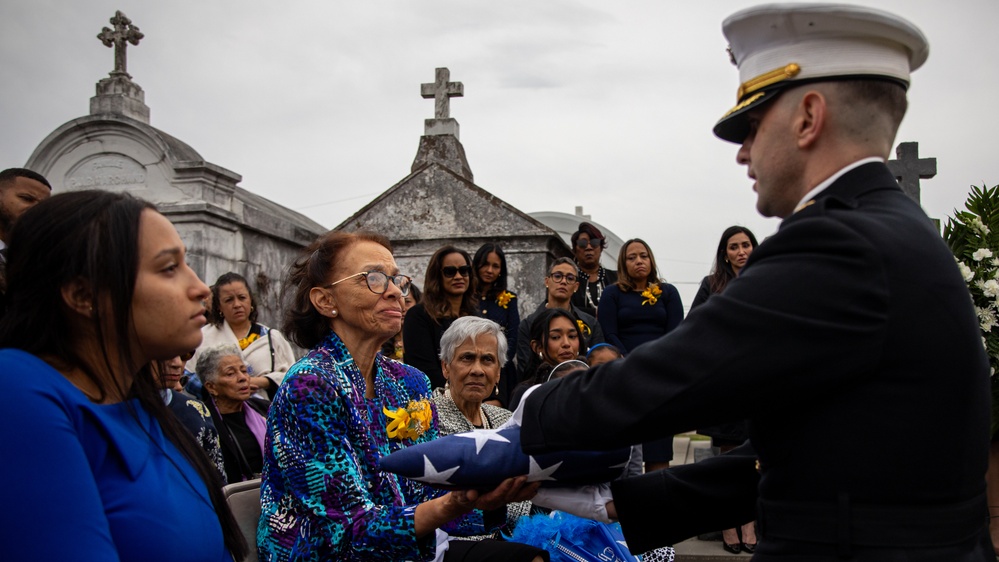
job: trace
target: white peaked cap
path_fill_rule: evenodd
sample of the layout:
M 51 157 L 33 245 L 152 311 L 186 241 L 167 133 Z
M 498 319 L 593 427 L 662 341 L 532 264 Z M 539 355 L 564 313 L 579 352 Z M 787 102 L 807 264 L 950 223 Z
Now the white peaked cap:
M 908 88 L 911 73 L 926 61 L 929 51 L 928 41 L 922 32 L 911 23 L 891 13 L 862 6 L 830 4 L 769 4 L 738 11 L 723 22 L 723 32 L 728 40 L 732 62 L 738 66 L 741 84 L 737 94 L 737 105 L 722 117 L 714 127 L 714 133 L 724 140 L 741 143 L 748 133 L 745 112 L 773 98 L 784 88 L 806 82 L 850 78 L 881 78 L 895 81 Z

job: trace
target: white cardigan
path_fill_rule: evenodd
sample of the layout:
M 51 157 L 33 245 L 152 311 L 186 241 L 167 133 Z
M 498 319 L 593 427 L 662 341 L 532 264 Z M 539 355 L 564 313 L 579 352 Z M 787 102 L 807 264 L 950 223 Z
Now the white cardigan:
M 261 325 L 263 329 L 264 334 L 253 342 L 242 352 L 243 358 L 246 363 L 251 376 L 265 376 L 277 385 L 281 384 L 287 371 L 295 361 L 294 352 L 290 344 L 278 330 Z M 210 347 L 222 344 L 233 344 L 238 346 L 238 339 L 227 322 L 223 321 L 221 327 L 217 328 L 210 323 L 202 328 L 203 341 L 186 365 L 188 371 L 196 372 L 196 364 L 201 351 Z M 261 390 L 254 395 L 270 400 L 265 391 Z M 271 347 L 273 347 L 273 370 L 272 363 Z

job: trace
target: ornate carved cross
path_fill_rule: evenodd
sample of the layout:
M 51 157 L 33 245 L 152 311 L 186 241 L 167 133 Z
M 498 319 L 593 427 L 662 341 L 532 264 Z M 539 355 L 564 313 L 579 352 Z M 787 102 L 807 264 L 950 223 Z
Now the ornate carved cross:
M 937 171 L 936 164 L 936 158 L 927 158 L 919 159 L 918 154 L 918 143 L 914 142 L 899 143 L 896 149 L 897 160 L 890 160 L 886 163 L 898 181 L 903 191 L 918 203 L 920 202 L 920 179 L 929 179 L 935 176 Z
M 105 46 L 115 48 L 115 69 L 109 74 L 113 76 L 120 75 L 131 78 L 126 69 L 126 42 L 136 46 L 144 36 L 137 26 L 132 25 L 131 20 L 120 11 L 116 11 L 115 16 L 110 19 L 110 23 L 114 26 L 113 30 L 105 26 L 97 36 Z
M 460 82 L 449 82 L 449 68 L 437 68 L 435 75 L 435 82 L 421 84 L 421 96 L 426 99 L 432 98 L 435 99 L 435 119 L 446 119 L 450 118 L 449 111 L 449 99 L 452 97 L 463 97 L 463 84 Z

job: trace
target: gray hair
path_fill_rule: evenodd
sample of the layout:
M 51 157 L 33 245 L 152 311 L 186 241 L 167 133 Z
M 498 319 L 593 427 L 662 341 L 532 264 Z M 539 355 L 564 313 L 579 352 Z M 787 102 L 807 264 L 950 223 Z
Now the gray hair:
M 215 382 L 219 375 L 219 368 L 223 358 L 231 356 L 236 356 L 245 362 L 240 348 L 235 344 L 220 344 L 200 350 L 196 364 L 196 373 L 201 378 L 203 385 L 211 382 Z
M 440 359 L 446 363 L 450 364 L 454 358 L 455 353 L 458 347 L 467 340 L 472 340 L 481 335 L 493 335 L 497 341 L 497 359 L 501 368 L 505 366 L 507 359 L 508 342 L 502 328 L 499 324 L 489 319 L 472 316 L 465 316 L 455 320 L 442 336 L 440 342 Z
M 551 275 L 555 268 L 556 267 L 564 264 L 572 266 L 575 272 L 575 274 L 578 278 L 579 272 L 578 266 L 575 261 L 570 258 L 564 257 L 560 257 L 555 260 L 548 269 L 548 275 Z

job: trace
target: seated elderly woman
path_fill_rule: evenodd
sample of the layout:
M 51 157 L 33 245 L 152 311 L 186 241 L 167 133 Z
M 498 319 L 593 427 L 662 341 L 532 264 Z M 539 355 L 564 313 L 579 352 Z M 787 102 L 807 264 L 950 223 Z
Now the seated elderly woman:
M 259 477 L 263 464 L 263 449 L 268 401 L 253 396 L 248 369 L 236 344 L 223 344 L 209 347 L 201 351 L 197 363 L 197 371 L 203 379 L 203 399 L 210 410 L 212 419 L 218 431 L 223 456 L 226 479 L 230 484 Z
M 447 435 L 479 429 L 496 429 L 512 416 L 512 412 L 501 407 L 485 404 L 484 400 L 492 396 L 500 380 L 503 367 L 507 360 L 508 345 L 502 326 L 491 320 L 479 317 L 463 317 L 454 321 L 441 337 L 441 363 L 446 385 L 433 391 L 431 401 L 437 409 L 440 435 Z M 531 502 L 519 502 L 507 506 L 507 531 L 511 530 L 520 516 L 529 515 Z
M 482 402 L 492 395 L 500 378 L 500 373 L 506 361 L 507 341 L 501 326 L 493 321 L 478 317 L 463 317 L 454 321 L 441 338 L 440 359 L 446 387 L 435 389 L 431 399 L 437 409 L 440 425 L 440 434 L 446 435 L 480 429 L 494 429 L 506 422 L 512 414 L 509 410 Z
M 405 447 L 433 440 L 439 435 L 436 412 L 429 402 L 430 386 L 425 373 L 382 356 L 380 345 L 401 328 L 403 299 L 410 289 L 410 279 L 399 272 L 386 238 L 370 233 L 330 232 L 309 246 L 291 268 L 290 286 L 293 297 L 284 330 L 297 345 L 312 350 L 291 367 L 270 408 L 261 495 L 262 512 L 257 536 L 260 559 L 272 561 L 379 560 L 482 560 L 490 556 L 504 560 L 547 560 L 547 554 L 531 547 L 498 541 L 448 542 L 446 534 L 475 535 L 495 531 L 505 522 L 505 504 L 532 498 L 539 484 L 526 484 L 526 477 L 510 478 L 489 492 L 456 490 L 448 492 L 380 470 L 377 459 Z
M 217 429 L 211 418 L 210 411 L 202 401 L 182 391 L 181 379 L 184 371 L 184 363 L 180 356 L 176 356 L 166 361 L 153 361 L 150 366 L 161 396 L 164 402 L 184 427 L 191 433 L 217 469 L 221 477 L 225 480 L 225 468 Z

